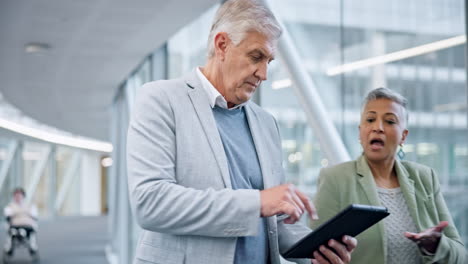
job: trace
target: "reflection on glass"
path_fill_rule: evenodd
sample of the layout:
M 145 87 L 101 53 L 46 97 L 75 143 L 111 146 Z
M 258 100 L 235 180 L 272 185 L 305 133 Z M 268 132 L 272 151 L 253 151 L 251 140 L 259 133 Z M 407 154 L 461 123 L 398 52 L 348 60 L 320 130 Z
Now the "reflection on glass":
M 462 220 L 468 218 L 468 204 L 460 201 L 468 201 L 468 187 L 467 122 L 465 53 L 464 2 L 455 0 L 429 2 L 420 0 L 408 1 L 399 0 L 395 1 L 374 0 L 354 1 L 287 1 L 271 0 L 273 10 L 286 26 L 303 60 L 303 64 L 318 88 L 321 98 L 353 158 L 357 157 L 361 151 L 358 139 L 358 127 L 361 101 L 368 90 L 382 86 L 398 91 L 409 100 L 410 117 L 409 126 L 410 133 L 405 148 L 407 159 L 431 166 L 438 172 L 445 197 L 465 242 L 468 242 L 468 223 Z M 315 191 L 314 180 L 320 167 L 327 166 L 326 157 L 320 157 L 318 143 L 310 129 L 305 124 L 305 114 L 299 107 L 293 91 L 294 84 L 290 82 L 283 66 L 279 64 L 270 74 L 270 83 L 266 83 L 261 91 L 261 101 L 278 119 L 283 139 L 293 143 L 283 144 L 287 173 L 290 181 L 302 184 L 311 193 Z M 293 159 L 290 154 L 303 152 L 301 160 Z M 308 152 L 303 149 L 313 150 Z

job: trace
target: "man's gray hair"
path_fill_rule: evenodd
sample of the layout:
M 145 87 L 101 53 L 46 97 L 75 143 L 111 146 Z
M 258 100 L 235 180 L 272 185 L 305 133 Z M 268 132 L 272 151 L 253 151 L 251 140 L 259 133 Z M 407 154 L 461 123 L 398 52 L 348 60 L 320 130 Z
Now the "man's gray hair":
M 382 88 L 377 88 L 370 91 L 368 93 L 364 99 L 362 106 L 362 112 L 368 103 L 371 101 L 379 99 L 388 99 L 402 106 L 405 123 L 406 127 L 408 123 L 407 99 L 400 94 L 390 89 L 381 87 Z
M 208 39 L 208 57 L 211 58 L 214 54 L 214 37 L 220 32 L 226 32 L 233 43 L 237 45 L 244 39 L 246 34 L 251 31 L 258 32 L 264 35 L 271 40 L 276 40 L 281 36 L 282 30 L 280 25 L 273 14 L 261 0 L 228 0 L 220 7 L 216 13 Z

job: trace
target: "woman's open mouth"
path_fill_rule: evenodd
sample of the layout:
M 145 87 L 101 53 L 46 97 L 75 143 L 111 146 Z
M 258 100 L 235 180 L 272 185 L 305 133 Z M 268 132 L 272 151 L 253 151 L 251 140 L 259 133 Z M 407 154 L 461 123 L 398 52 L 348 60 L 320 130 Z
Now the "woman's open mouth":
M 385 144 L 383 140 L 381 139 L 372 139 L 370 142 L 371 149 L 374 150 L 379 150 L 383 148 Z

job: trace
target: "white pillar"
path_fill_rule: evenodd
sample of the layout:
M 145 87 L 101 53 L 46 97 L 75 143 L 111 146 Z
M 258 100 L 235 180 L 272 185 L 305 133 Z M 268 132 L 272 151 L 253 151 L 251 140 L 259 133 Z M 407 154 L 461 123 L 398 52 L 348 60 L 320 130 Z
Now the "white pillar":
M 81 168 L 80 187 L 80 215 L 101 215 L 101 176 L 100 157 L 99 153 L 93 152 L 85 152 L 82 158 Z
M 57 146 L 52 144 L 51 149 L 51 156 L 49 160 L 49 190 L 48 203 L 49 217 L 51 218 L 55 218 L 57 214 L 57 210 L 56 212 L 54 205 L 57 197 Z
M 12 189 L 18 187 L 23 186 L 24 177 L 23 176 L 23 169 L 24 164 L 22 155 L 24 146 L 24 144 L 22 141 L 18 141 L 18 143 L 13 162 L 12 167 L 10 170 L 11 175 L 10 176 Z
M 278 41 L 278 48 L 279 54 L 283 60 L 286 68 L 290 75 L 295 85 L 293 87 L 299 102 L 306 115 L 308 123 L 311 128 L 318 139 L 320 143 L 321 148 L 328 159 L 331 165 L 351 160 L 349 154 L 335 126 L 332 121 L 331 117 L 321 99 L 320 94 L 313 81 L 302 62 L 301 58 L 285 26 L 282 26 L 283 30 L 283 34 Z
M 60 214 L 60 212 L 64 206 L 63 211 L 66 215 L 71 212 L 76 214 L 76 211 L 78 211 L 78 204 L 81 202 L 76 198 L 79 194 L 79 190 L 77 188 L 71 188 L 80 167 L 83 154 L 81 151 L 75 150 L 72 156 L 69 164 L 64 174 L 63 178 L 63 182 L 60 186 L 57 195 L 54 207 L 56 212 Z M 66 204 L 67 197 L 69 201 Z
M 32 173 L 30 177 L 30 182 L 26 190 L 27 195 L 25 200 L 27 204 L 28 204 L 34 201 L 33 199 L 40 182 L 41 179 L 47 164 L 48 164 L 50 158 L 53 158 L 51 153 L 51 146 L 46 146 L 42 159 L 37 161 L 34 166 L 33 169 Z
M 4 183 L 7 178 L 10 167 L 13 162 L 15 157 L 15 153 L 17 152 L 17 148 L 18 144 L 16 141 L 12 141 L 9 146 L 6 159 L 2 163 L 0 170 L 0 189 L 2 189 Z

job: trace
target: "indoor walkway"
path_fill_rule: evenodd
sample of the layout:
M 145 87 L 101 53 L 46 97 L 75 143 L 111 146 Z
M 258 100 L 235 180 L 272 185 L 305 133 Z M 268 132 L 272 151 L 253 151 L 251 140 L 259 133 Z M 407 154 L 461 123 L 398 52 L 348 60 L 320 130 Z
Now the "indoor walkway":
M 107 241 L 107 217 L 67 217 L 65 218 L 59 218 L 54 221 L 46 221 L 40 222 L 40 232 L 38 236 L 38 244 L 40 248 L 40 264 L 61 264 L 65 263 L 70 264 L 107 264 L 105 256 L 105 248 Z M 31 262 L 26 250 L 20 250 L 9 263 L 20 264 L 31 263 Z M 3 223 L 0 229 L 0 244 L 3 248 L 6 232 Z

